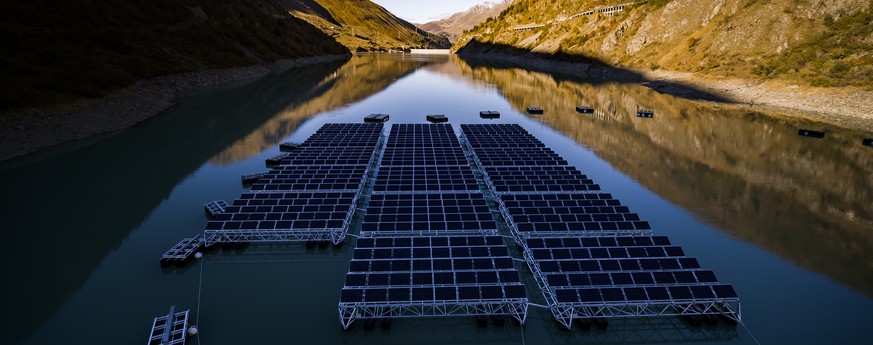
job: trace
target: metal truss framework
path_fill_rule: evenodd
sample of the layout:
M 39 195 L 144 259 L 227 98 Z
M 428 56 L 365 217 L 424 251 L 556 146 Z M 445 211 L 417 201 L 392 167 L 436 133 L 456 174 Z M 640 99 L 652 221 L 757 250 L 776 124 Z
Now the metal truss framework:
M 189 310 L 176 312 L 175 306 L 171 306 L 170 311 L 167 315 L 161 316 L 154 319 L 148 342 L 149 345 L 184 345 L 186 340 L 188 324 Z
M 459 316 L 496 315 L 507 315 L 511 316 L 523 324 L 526 318 L 528 306 L 528 299 L 509 299 L 505 300 L 483 300 L 462 302 L 448 301 L 405 303 L 340 303 L 338 309 L 342 326 L 346 330 L 356 319 L 405 318 L 443 316 Z

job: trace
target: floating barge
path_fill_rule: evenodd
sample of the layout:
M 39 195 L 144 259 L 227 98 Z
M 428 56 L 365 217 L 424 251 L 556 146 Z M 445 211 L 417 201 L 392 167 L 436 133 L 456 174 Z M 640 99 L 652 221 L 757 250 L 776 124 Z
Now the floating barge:
M 364 122 L 371 123 L 379 123 L 386 122 L 388 121 L 390 117 L 388 114 L 383 114 L 380 113 L 376 114 L 372 114 L 365 116 L 364 121 Z
M 653 110 L 641 109 L 637 111 L 637 117 L 642 118 L 653 118 L 654 116 L 654 112 Z
M 183 266 L 193 258 L 194 254 L 204 246 L 204 238 L 201 234 L 195 237 L 183 239 L 168 251 L 164 253 L 160 261 L 162 267 L 168 267 L 173 264 L 180 267 Z
M 530 114 L 537 114 L 535 115 L 543 114 L 544 112 L 543 108 L 535 106 L 530 106 L 527 108 L 527 112 Z
M 480 117 L 482 118 L 489 119 L 493 119 L 500 118 L 500 113 L 497 111 L 480 111 Z
M 149 345 L 181 345 L 185 343 L 187 334 L 189 311 L 191 310 L 176 311 L 175 306 L 171 306 L 168 314 L 154 319 L 153 324 L 148 342 Z
M 587 114 L 593 114 L 594 112 L 594 108 L 589 106 L 576 106 L 576 110 L 578 113 Z
M 801 129 L 797 132 L 799 136 L 815 138 L 824 138 L 825 136 L 825 132 L 821 131 L 814 130 L 808 129 Z
M 217 200 L 204 204 L 205 211 L 210 218 L 215 218 L 217 214 L 223 213 L 228 206 L 228 204 L 223 200 Z
M 446 115 L 438 114 L 433 114 L 429 115 L 426 115 L 427 122 L 428 121 L 434 123 L 439 123 L 448 122 L 448 118 Z
M 254 183 L 258 181 L 260 179 L 267 175 L 266 171 L 260 173 L 246 174 L 241 176 L 242 183 L 245 185 Z

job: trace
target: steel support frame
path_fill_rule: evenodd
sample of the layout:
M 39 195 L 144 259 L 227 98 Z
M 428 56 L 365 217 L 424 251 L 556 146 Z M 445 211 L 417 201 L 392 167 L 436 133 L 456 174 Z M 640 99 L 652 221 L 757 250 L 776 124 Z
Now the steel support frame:
M 739 311 L 740 303 L 738 299 L 723 300 L 719 299 L 707 300 L 665 301 L 643 301 L 631 303 L 627 302 L 615 303 L 558 303 L 549 307 L 555 318 L 569 330 L 574 319 L 579 318 L 583 319 L 590 318 L 626 318 L 672 316 L 699 315 L 720 315 L 741 323 L 741 316 Z
M 338 308 L 340 321 L 344 329 L 348 329 L 353 322 L 358 319 L 401 318 L 426 317 L 450 317 L 488 315 L 510 315 L 524 325 L 527 315 L 528 303 L 527 299 L 509 299 L 505 300 L 481 300 L 465 302 L 448 301 L 444 302 L 422 303 L 340 303 Z
M 154 318 L 153 325 L 148 344 L 180 345 L 184 345 L 187 337 L 189 310 L 178 312 L 174 312 L 175 308 L 171 308 L 171 313 L 167 315 Z M 163 337 L 165 332 L 169 331 L 169 338 L 167 343 L 163 343 Z M 172 317 L 172 323 L 166 323 L 171 319 Z M 159 329 L 159 333 L 155 331 Z

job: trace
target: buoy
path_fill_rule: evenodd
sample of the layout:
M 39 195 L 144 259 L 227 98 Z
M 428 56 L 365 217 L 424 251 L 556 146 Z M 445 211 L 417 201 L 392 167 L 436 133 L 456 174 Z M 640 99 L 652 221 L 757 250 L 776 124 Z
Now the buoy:
M 200 252 L 196 252 L 194 255 L 195 258 L 198 259 L 202 258 L 203 254 Z
M 197 335 L 198 334 L 198 330 L 197 327 L 192 325 L 192 326 L 189 327 L 187 331 L 188 335 L 193 336 Z

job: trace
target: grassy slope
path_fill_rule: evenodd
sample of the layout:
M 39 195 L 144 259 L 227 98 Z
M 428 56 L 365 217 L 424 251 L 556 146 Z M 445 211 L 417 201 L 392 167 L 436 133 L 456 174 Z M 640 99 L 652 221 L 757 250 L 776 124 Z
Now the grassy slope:
M 336 38 L 339 42 L 353 50 L 360 48 L 364 50 L 375 50 L 408 47 L 447 48 L 451 45 L 445 37 L 434 35 L 418 29 L 414 25 L 395 16 L 380 6 L 368 0 L 279 0 L 278 2 L 297 16 L 307 21 Z M 330 16 L 324 15 L 325 10 Z
M 632 6 L 614 16 L 584 16 L 558 23 L 549 21 L 586 10 L 624 2 L 628 0 L 518 0 L 494 20 L 483 23 L 465 34 L 455 45 L 456 50 L 473 40 L 490 44 L 508 45 L 542 53 L 562 53 L 588 56 L 615 65 L 640 69 L 664 69 L 743 78 L 779 77 L 794 82 L 819 86 L 854 86 L 873 87 L 873 0 L 718 0 L 705 2 L 690 0 L 654 0 Z M 513 27 L 535 23 L 547 25 L 533 30 L 513 31 Z
M 205 68 L 219 68 L 240 66 L 279 59 L 342 53 L 348 51 L 332 39 L 303 21 L 292 17 L 270 0 L 164 0 L 144 1 L 106 0 L 76 0 L 63 2 L 47 1 L 3 2 L 0 9 L 0 88 L 0 109 L 47 105 L 89 97 L 98 97 L 132 84 L 138 79 Z

